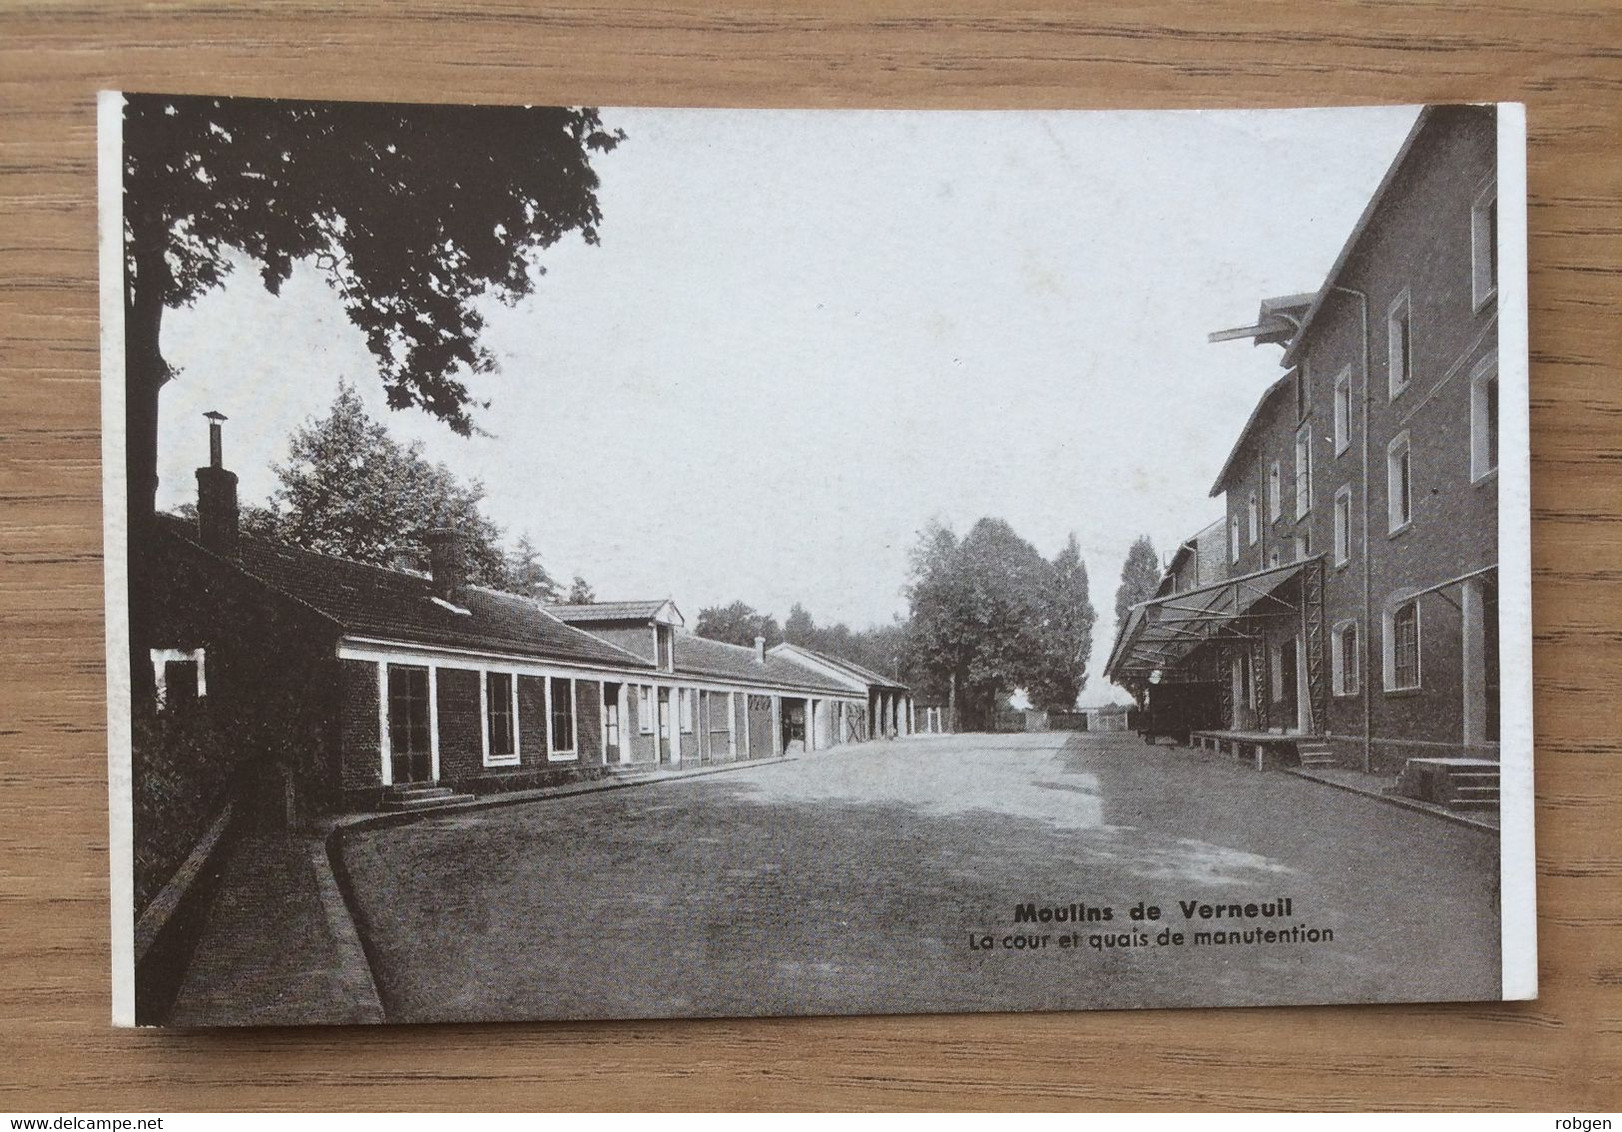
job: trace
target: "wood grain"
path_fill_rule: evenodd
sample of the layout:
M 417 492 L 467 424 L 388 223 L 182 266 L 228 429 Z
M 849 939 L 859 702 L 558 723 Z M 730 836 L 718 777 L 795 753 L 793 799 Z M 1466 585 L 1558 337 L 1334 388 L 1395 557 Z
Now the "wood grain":
M 9 4 L 0 14 L 0 688 L 0 1107 L 20 1110 L 413 1107 L 1319 1107 L 1607 1109 L 1622 1104 L 1622 746 L 1622 608 L 1612 588 L 1622 577 L 1622 387 L 1614 368 L 1622 352 L 1622 148 L 1622 9 L 1613 3 L 1115 3 L 1091 12 L 928 3 L 698 6 L 673 1 L 648 7 L 549 4 Z M 100 540 L 94 94 L 101 87 L 352 98 L 739 106 L 1178 107 L 1518 99 L 1529 103 L 1533 469 L 1542 999 L 1531 1004 L 175 1034 L 110 1029 Z

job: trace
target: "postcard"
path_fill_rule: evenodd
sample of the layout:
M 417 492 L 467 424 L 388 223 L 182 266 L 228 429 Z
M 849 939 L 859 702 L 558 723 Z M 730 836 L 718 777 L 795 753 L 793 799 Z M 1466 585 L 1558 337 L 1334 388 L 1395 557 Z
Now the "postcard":
M 1532 794 L 1525 122 L 1518 104 L 1189 111 L 791 111 L 339 103 L 110 91 L 99 102 L 108 701 L 115 1023 L 173 1027 L 1098 1009 L 1526 999 L 1536 996 Z

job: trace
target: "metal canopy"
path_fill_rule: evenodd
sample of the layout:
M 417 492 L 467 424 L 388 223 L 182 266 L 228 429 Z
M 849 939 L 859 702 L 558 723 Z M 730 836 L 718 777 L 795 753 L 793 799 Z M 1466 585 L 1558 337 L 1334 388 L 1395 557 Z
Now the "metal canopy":
M 1133 605 L 1106 667 L 1106 675 L 1117 682 L 1135 677 L 1144 679 L 1153 671 L 1177 666 L 1201 645 L 1219 634 L 1234 637 L 1233 627 L 1240 618 L 1264 620 L 1271 617 L 1301 619 L 1302 604 L 1279 596 L 1278 590 L 1321 556 L 1316 556 Z

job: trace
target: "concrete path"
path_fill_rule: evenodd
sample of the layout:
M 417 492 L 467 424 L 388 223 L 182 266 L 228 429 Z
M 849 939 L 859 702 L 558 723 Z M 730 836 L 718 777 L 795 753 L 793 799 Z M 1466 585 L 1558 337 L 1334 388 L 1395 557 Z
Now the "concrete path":
M 217 894 L 171 1014 L 170 1025 L 190 1027 L 241 1025 L 347 1024 L 384 1021 L 382 1009 L 353 920 L 337 889 L 321 838 L 251 833 L 240 838 L 230 852 Z

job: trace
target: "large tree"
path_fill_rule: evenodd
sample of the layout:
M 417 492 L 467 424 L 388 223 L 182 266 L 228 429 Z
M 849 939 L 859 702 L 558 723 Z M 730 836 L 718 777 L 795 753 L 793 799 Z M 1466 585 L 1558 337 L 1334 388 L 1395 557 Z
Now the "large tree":
M 300 260 L 319 264 L 369 346 L 392 408 L 419 407 L 465 435 L 474 427 L 467 376 L 492 370 L 495 359 L 481 341 L 480 301 L 489 296 L 510 304 L 530 293 L 540 269 L 537 254 L 573 230 L 595 244 L 600 217 L 591 155 L 612 149 L 622 135 L 603 128 L 597 110 L 585 108 L 396 105 L 133 94 L 126 96 L 123 122 L 127 466 L 131 521 L 141 522 L 155 507 L 159 393 L 173 374 L 160 349 L 162 316 L 219 284 L 231 269 L 233 251 L 254 260 L 266 287 L 275 294 Z
M 945 683 L 952 705 L 969 725 L 988 726 L 997 707 L 1016 688 L 1029 687 L 1042 670 L 1046 627 L 1053 588 L 1053 566 L 1001 519 L 982 518 L 959 543 L 949 529 L 934 523 L 922 533 L 913 553 L 913 577 L 909 590 L 912 607 L 912 651 L 918 667 L 927 677 L 931 692 Z
M 452 526 L 464 533 L 470 577 L 492 587 L 514 589 L 544 599 L 550 580 L 526 536 L 519 545 L 525 568 L 515 577 L 513 559 L 502 547 L 502 529 L 482 514 L 483 485 L 476 480 L 462 482 L 446 466 L 425 459 L 418 444 L 402 444 L 390 437 L 385 427 L 367 414 L 354 388 L 343 386 L 326 416 L 309 421 L 290 436 L 288 461 L 275 466 L 277 484 L 266 507 L 248 510 L 245 525 L 251 532 L 303 548 L 376 565 L 426 569 L 426 534 L 435 527 Z
M 742 601 L 735 601 L 728 605 L 704 608 L 699 612 L 694 628 L 696 635 L 741 646 L 753 647 L 756 637 L 764 637 L 768 646 L 779 644 L 784 638 L 776 620 L 769 614 L 760 613 Z
M 1159 558 L 1148 535 L 1141 535 L 1132 543 L 1124 563 L 1115 603 L 1118 632 L 1125 622 L 1131 607 L 1153 597 L 1160 581 L 1161 571 Z
M 1027 686 L 1027 694 L 1035 707 L 1050 711 L 1074 710 L 1077 698 L 1086 685 L 1096 612 L 1090 599 L 1088 576 L 1076 536 L 1072 533 L 1065 546 L 1053 560 L 1041 637 L 1042 644 L 1040 661 Z

